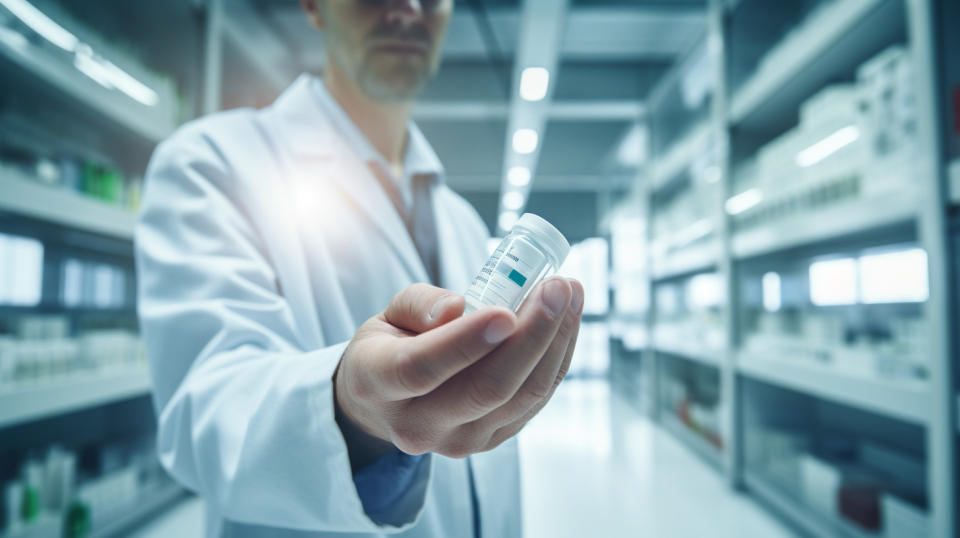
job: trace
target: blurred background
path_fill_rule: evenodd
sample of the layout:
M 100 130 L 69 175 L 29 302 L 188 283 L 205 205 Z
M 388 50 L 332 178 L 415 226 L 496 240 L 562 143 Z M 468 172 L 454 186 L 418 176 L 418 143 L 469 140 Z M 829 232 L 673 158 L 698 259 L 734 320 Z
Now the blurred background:
M 571 374 L 549 407 L 521 433 L 525 529 L 528 537 L 603 536 L 958 536 L 958 334 L 960 330 L 960 3 L 953 0 L 465 0 L 457 1 L 440 70 L 415 109 L 414 117 L 444 163 L 448 184 L 473 204 L 497 238 L 526 210 L 550 220 L 575 244 L 562 273 L 581 279 L 587 292 L 584 321 Z M 203 504 L 170 480 L 156 462 L 149 382 L 137 328 L 132 238 L 144 170 L 154 145 L 191 118 L 222 109 L 267 106 L 299 73 L 324 71 L 323 36 L 310 27 L 296 0 L 53 1 L 0 0 L 0 497 L 0 536 L 201 536 Z

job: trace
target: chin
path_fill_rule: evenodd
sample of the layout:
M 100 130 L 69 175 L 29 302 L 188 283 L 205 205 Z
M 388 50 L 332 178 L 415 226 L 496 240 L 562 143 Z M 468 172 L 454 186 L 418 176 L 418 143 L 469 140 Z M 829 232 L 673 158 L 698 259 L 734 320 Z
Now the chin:
M 369 70 L 361 76 L 360 86 L 369 97 L 375 100 L 385 102 L 408 102 L 414 100 L 423 89 L 430 77 L 429 71 L 422 67 L 409 66 L 397 66 L 384 72 L 377 70 Z

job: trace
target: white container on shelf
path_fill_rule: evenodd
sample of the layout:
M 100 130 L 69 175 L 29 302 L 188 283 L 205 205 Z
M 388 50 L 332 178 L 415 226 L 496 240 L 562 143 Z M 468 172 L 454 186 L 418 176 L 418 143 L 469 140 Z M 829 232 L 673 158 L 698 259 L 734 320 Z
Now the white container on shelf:
M 889 493 L 882 493 L 881 498 L 881 511 L 883 535 L 886 538 L 926 538 L 931 536 L 930 521 L 929 516 L 926 511 Z
M 842 480 L 841 471 L 829 463 L 810 454 L 802 454 L 799 458 L 803 497 L 809 505 L 827 515 L 834 516 L 837 512 L 838 494 Z

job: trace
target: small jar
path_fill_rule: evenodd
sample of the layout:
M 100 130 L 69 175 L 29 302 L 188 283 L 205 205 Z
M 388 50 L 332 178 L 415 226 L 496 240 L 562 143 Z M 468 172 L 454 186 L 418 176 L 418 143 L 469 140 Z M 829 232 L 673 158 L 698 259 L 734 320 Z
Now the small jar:
M 531 213 L 524 213 L 482 268 L 465 294 L 466 304 L 464 315 L 485 306 L 501 306 L 516 312 L 526 297 L 535 285 L 557 271 L 569 253 L 570 247 L 564 236 L 547 221 Z

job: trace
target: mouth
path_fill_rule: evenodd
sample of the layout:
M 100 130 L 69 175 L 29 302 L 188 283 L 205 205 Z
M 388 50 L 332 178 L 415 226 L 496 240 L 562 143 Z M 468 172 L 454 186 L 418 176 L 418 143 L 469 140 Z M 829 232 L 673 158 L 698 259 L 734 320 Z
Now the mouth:
M 390 40 L 392 41 L 379 41 L 374 44 L 372 48 L 374 51 L 394 54 L 417 55 L 426 56 L 428 52 L 427 47 L 423 44 L 409 41 Z

